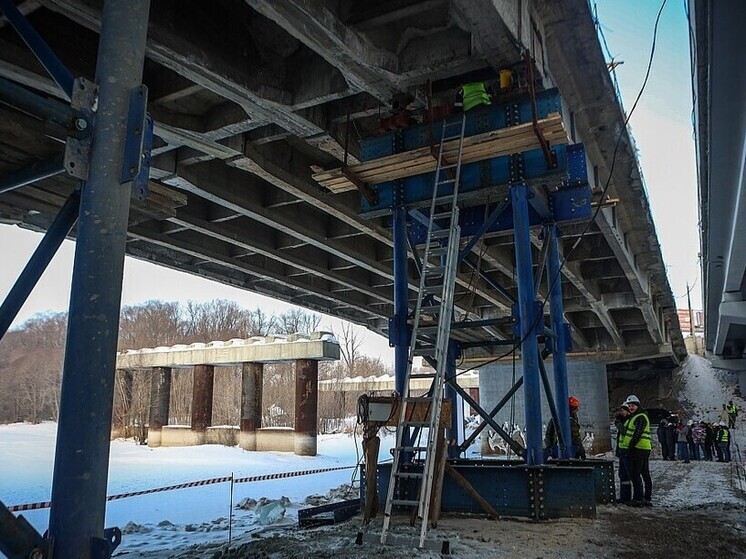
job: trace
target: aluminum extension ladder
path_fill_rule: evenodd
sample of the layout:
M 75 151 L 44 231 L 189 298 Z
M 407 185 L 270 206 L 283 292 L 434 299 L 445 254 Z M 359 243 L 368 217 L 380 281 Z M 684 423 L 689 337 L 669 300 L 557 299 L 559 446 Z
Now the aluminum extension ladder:
M 417 511 L 416 520 L 420 522 L 419 547 L 424 547 L 427 534 L 436 458 L 436 449 L 441 431 L 439 427 L 447 366 L 447 356 L 453 310 L 460 237 L 458 198 L 466 117 L 465 113 L 458 121 L 444 122 L 438 155 L 428 228 L 422 263 L 422 270 L 415 310 L 404 392 L 401 396 L 395 446 L 393 452 L 393 462 L 386 501 L 380 543 L 386 543 L 394 507 L 408 507 Z M 416 398 L 410 394 L 410 379 L 432 377 L 434 382 L 428 395 Z M 417 356 L 430 357 L 435 361 L 435 373 L 412 375 L 413 358 Z M 403 456 L 424 454 L 423 473 L 403 471 Z M 411 500 L 399 497 L 402 484 L 419 482 L 417 500 Z M 425 447 L 407 439 L 411 427 L 427 430 L 427 441 Z M 406 412 L 409 403 L 413 409 L 417 403 L 427 404 L 426 416 L 416 418 Z M 452 185 L 452 194 L 439 197 L 440 189 Z M 430 317 L 431 321 L 423 322 L 424 317 Z

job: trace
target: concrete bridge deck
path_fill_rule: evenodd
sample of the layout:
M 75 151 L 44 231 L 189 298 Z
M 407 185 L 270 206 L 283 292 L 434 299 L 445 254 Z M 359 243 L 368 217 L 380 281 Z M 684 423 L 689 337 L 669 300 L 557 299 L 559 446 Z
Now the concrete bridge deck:
M 348 163 L 356 162 L 356 138 L 374 133 L 379 116 L 386 116 L 391 96 L 431 82 L 436 97 L 473 79 L 494 78 L 496 70 L 520 63 L 523 48 L 530 50 L 545 86 L 558 86 L 566 104 L 565 124 L 574 140 L 586 145 L 598 194 L 609 176 L 616 139 L 622 133 L 608 195 L 620 202 L 602 210 L 563 269 L 566 318 L 571 323 L 575 351 L 614 359 L 649 360 L 672 366 L 686 354 L 632 140 L 623 129 L 624 116 L 618 104 L 586 0 L 520 2 L 516 0 L 392 0 L 375 4 L 356 1 L 268 0 L 152 3 L 143 81 L 150 90 L 149 110 L 157 122 L 149 198 L 131 207 L 127 254 L 336 316 L 385 332 L 392 312 L 392 236 L 385 217 L 363 219 L 358 193 L 327 193 L 311 179 L 312 167 L 337 168 L 345 157 L 345 128 L 350 134 Z M 20 7 L 75 75 L 93 76 L 102 2 L 94 0 L 25 0 Z M 465 268 L 459 275 L 456 297 L 458 313 L 475 319 L 509 315 L 509 302 L 489 286 L 495 281 L 514 293 L 512 237 L 494 236 L 475 248 L 483 265 L 478 278 Z M 24 114 L 0 106 L 0 174 L 60 152 L 61 133 Z M 44 230 L 76 184 L 70 178 L 58 176 L 0 196 L 0 221 Z M 52 96 L 60 94 L 11 28 L 0 21 L 0 75 Z M 566 251 L 574 244 L 581 229 L 566 228 L 561 247 Z M 417 289 L 413 268 L 409 289 Z

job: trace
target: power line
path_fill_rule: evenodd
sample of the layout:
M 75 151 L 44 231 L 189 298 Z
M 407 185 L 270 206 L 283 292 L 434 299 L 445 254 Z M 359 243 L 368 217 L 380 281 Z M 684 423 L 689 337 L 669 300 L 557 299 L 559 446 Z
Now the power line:
M 479 364 L 447 377 L 446 381 L 451 380 L 463 374 L 496 362 L 516 352 L 528 336 L 532 334 L 539 321 L 543 319 L 543 311 L 548 300 L 549 294 L 558 280 L 570 256 L 579 245 L 600 213 L 603 204 L 599 203 L 593 215 L 569 250 L 564 256 L 557 271 L 548 287 L 547 294 L 542 303 L 540 311 L 528 332 L 509 350 L 503 354 L 484 363 Z M 601 194 L 600 201 L 604 199 L 610 186 L 620 145 L 632 115 L 635 111 L 646 88 L 650 76 L 656 48 L 659 23 L 664 8 L 668 0 L 663 0 L 657 13 L 655 21 L 651 48 L 645 75 L 643 82 L 632 106 L 624 121 L 622 129 L 617 139 L 613 153 L 608 176 Z

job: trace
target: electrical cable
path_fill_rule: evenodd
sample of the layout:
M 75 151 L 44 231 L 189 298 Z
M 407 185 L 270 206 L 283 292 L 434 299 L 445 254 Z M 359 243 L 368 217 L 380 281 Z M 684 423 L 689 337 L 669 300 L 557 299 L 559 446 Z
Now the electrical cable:
M 539 320 L 543 320 L 543 312 L 551 292 L 570 256 L 579 245 L 597 218 L 602 208 L 599 203 L 593 215 L 569 250 L 564 256 L 557 270 L 547 291 L 547 297 L 542 301 L 541 309 L 531 327 L 523 337 L 505 353 L 486 362 L 471 367 L 448 377 L 444 380 L 449 381 L 463 374 L 496 362 L 516 352 L 528 337 L 533 334 Z M 664 8 L 668 0 L 663 0 L 657 14 L 655 21 L 651 48 L 644 80 L 637 95 L 630 111 L 625 118 L 622 129 L 617 139 L 613 153 L 608 176 L 601 194 L 601 201 L 605 197 L 610 186 L 622 138 L 627 130 L 627 126 L 633 113 L 634 113 L 645 90 L 650 76 L 656 48 L 659 22 Z

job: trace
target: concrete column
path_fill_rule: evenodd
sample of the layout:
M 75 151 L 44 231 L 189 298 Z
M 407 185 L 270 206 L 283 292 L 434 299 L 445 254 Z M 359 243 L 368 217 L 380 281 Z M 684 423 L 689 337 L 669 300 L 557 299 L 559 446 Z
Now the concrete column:
M 294 450 L 295 454 L 313 456 L 317 455 L 317 418 L 318 396 L 318 361 L 312 360 L 295 360 L 296 381 Z
M 591 453 L 600 453 L 611 449 L 610 425 L 606 366 L 603 362 L 585 361 L 568 358 L 568 375 L 569 393 L 579 398 L 581 402 L 579 417 L 582 433 L 588 432 L 593 434 L 593 444 Z M 482 407 L 489 413 L 497 403 L 513 384 L 513 363 L 502 363 L 480 368 L 479 382 Z M 521 390 L 514 395 L 515 410 L 514 421 L 523 429 L 524 398 Z M 507 404 L 494 418 L 501 425 L 505 422 L 509 422 L 511 405 Z M 546 422 L 551 416 L 542 390 L 542 417 L 547 418 L 542 427 L 546 428 Z M 482 452 L 488 455 L 491 451 L 485 433 L 482 437 Z M 550 378 L 550 383 L 553 383 L 553 368 L 550 359 L 546 363 L 547 372 Z M 521 371 L 520 363 L 516 362 L 516 380 L 520 377 Z
M 212 414 L 214 371 L 214 366 L 210 365 L 196 365 L 193 369 L 193 385 L 192 408 L 191 431 L 205 432 L 211 424 Z
M 119 436 L 126 437 L 130 436 L 129 429 L 131 419 L 132 399 L 134 378 L 132 370 L 124 369 L 118 369 L 117 374 L 121 380 L 121 387 L 119 407 L 120 407 L 118 420 L 119 424 L 113 426 L 120 429 Z
M 168 425 L 170 400 L 171 378 L 171 368 L 167 367 L 155 367 L 152 369 L 148 437 L 148 446 L 153 447 L 161 446 L 162 434 L 162 430 L 163 426 Z
M 468 388 L 469 395 L 474 399 L 477 404 L 481 403 L 480 402 L 479 393 L 479 388 L 477 387 L 470 387 L 472 388 Z M 470 408 L 470 415 L 477 415 L 477 413 L 475 409 L 471 407 Z
M 261 428 L 262 406 L 262 393 L 263 363 L 242 363 L 242 370 L 241 420 L 240 424 L 239 446 L 246 450 L 256 450 L 256 431 Z

